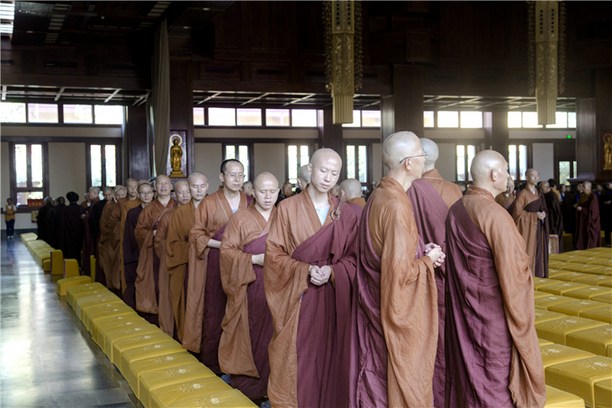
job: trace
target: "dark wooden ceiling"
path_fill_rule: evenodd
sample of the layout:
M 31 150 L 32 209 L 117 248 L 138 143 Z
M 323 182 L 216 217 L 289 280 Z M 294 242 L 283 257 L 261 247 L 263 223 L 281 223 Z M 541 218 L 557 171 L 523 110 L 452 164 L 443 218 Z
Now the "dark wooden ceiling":
M 241 1 L 16 1 L 13 35 L 2 35 L 2 100 L 14 100 L 140 104 L 146 102 L 149 92 L 154 29 L 165 18 L 167 22 L 171 57 L 173 61 L 188 61 L 192 66 L 194 106 L 324 107 L 331 104 L 331 97 L 325 89 L 324 60 L 324 35 L 321 2 Z M 525 2 L 394 2 L 366 1 L 362 3 L 363 85 L 355 97 L 355 108 L 378 108 L 381 96 L 392 93 L 392 68 L 394 64 L 417 64 L 424 67 L 424 108 L 466 110 L 535 109 L 535 99 L 528 93 L 527 43 L 527 7 Z M 592 79 L 596 71 L 612 67 L 612 9 L 607 2 L 566 2 L 566 48 L 565 91 L 558 100 L 558 110 L 574 110 L 576 98 L 593 96 Z

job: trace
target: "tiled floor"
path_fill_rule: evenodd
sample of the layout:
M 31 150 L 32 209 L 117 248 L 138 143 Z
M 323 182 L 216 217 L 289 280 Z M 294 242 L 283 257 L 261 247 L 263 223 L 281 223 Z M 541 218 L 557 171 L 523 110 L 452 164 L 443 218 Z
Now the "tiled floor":
M 1 242 L 0 317 L 0 406 L 9 408 L 28 407 L 58 407 L 65 408 L 104 407 L 141 407 L 125 380 L 91 338 L 64 300 L 55 293 L 56 287 L 50 276 L 44 273 L 31 256 L 16 234 L 15 239 L 7 241 L 4 237 Z

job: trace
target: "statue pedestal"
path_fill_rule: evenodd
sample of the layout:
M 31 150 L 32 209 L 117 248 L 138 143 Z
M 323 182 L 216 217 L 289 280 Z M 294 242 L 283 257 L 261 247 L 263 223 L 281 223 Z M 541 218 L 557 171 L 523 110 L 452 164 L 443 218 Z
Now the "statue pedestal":
M 172 171 L 169 176 L 171 178 L 184 178 L 186 177 L 183 172 L 179 170 L 180 171 Z

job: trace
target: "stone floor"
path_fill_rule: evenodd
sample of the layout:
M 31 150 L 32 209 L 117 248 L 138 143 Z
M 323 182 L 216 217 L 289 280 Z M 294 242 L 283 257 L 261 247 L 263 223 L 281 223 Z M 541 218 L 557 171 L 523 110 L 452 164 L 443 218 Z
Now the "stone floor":
M 4 234 L 1 242 L 0 314 L 0 406 L 9 408 L 28 407 L 57 407 L 66 408 L 105 407 L 142 407 L 121 375 L 95 343 L 64 300 L 55 293 L 56 287 L 49 274 L 45 275 L 21 242 L 17 232 L 15 239 L 6 241 Z

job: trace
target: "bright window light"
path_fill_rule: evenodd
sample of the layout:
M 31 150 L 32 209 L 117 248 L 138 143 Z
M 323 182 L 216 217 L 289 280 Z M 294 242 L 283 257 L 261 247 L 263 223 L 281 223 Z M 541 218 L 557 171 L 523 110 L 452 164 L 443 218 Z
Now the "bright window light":
M 193 112 L 194 124 L 196 126 L 204 126 L 205 124 L 204 108 L 193 108 Z
M 25 103 L 7 102 L 0 102 L 0 122 L 5 123 L 26 123 L 26 107 Z
M 427 128 L 435 128 L 434 113 L 433 111 L 424 111 L 424 127 Z
M 286 127 L 290 126 L 290 109 L 265 109 L 266 117 L 266 126 L 286 126 Z
M 483 128 L 483 116 L 482 112 L 474 111 L 475 112 L 469 111 L 461 111 L 460 114 L 460 120 L 461 128 Z
M 361 110 L 362 122 L 362 127 L 381 127 L 381 114 L 380 110 Z
M 209 126 L 236 126 L 236 113 L 235 109 L 231 108 L 208 108 L 209 120 Z
M 457 111 L 437 111 L 437 126 L 440 128 L 459 128 L 459 116 Z
M 89 124 L 93 123 L 92 105 L 75 105 L 67 104 L 63 106 L 63 119 L 64 123 L 75 124 Z
M 522 112 L 518 112 L 514 111 L 512 112 L 508 112 L 508 127 L 511 128 L 521 128 L 522 126 Z
M 102 125 L 122 125 L 124 122 L 124 107 L 119 105 L 94 105 L 95 124 Z
M 292 109 L 292 127 L 317 127 L 317 111 L 314 109 Z

